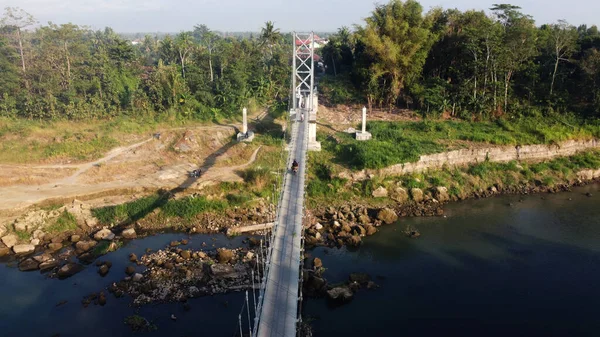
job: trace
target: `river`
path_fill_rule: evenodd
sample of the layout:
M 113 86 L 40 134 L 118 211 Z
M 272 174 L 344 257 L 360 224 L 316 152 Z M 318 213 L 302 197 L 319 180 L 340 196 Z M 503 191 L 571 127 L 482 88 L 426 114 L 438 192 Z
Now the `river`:
M 590 185 L 568 193 L 525 196 L 505 196 L 450 204 L 445 207 L 445 217 L 401 218 L 398 224 L 382 227 L 376 235 L 366 238 L 359 250 L 317 248 L 309 252 L 314 257 L 320 257 L 327 269 L 324 274 L 330 283 L 343 282 L 351 272 L 367 272 L 381 288 L 374 290 L 358 290 L 352 303 L 332 308 L 324 299 L 306 299 L 303 308 L 304 315 L 311 323 L 317 336 L 597 336 L 600 329 L 600 217 L 600 185 Z M 128 296 L 118 299 L 108 294 L 108 302 L 104 307 L 93 305 L 83 309 L 81 302 L 84 296 L 102 289 L 123 277 L 129 253 L 143 254 L 146 248 L 158 249 L 186 236 L 181 234 L 164 234 L 132 241 L 121 249 L 102 258 L 114 262 L 110 273 L 102 279 L 93 265 L 67 280 L 48 279 L 38 272 L 19 272 L 14 265 L 0 264 L 0 336 L 126 336 L 132 334 L 123 321 L 125 317 L 137 313 L 154 322 L 159 329 L 141 336 L 233 336 L 238 329 L 237 320 L 244 294 L 238 293 L 189 300 L 191 311 L 184 311 L 182 303 L 163 304 L 132 308 Z M 243 237 L 194 235 L 190 239 L 190 247 L 199 248 L 204 241 L 210 245 L 234 247 L 242 244 Z M 401 232 L 407 225 L 418 228 L 422 235 L 417 239 L 409 239 Z M 65 305 L 56 306 L 60 301 L 67 301 Z M 584 196 L 586 192 L 594 193 L 592 197 Z M 177 321 L 171 320 L 171 314 L 176 315 Z

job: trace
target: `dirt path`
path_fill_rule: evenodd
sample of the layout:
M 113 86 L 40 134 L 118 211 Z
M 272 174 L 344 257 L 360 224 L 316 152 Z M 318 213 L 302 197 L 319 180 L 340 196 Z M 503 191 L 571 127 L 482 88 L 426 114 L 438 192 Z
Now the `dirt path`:
M 188 179 L 188 172 L 196 168 L 192 163 L 206 161 L 206 155 L 229 157 L 234 156 L 241 159 L 244 152 L 239 152 L 240 147 L 230 150 L 234 146 L 224 146 L 223 143 L 230 145 L 230 134 L 239 127 L 235 125 L 221 125 L 209 127 L 181 128 L 165 130 L 171 134 L 170 138 L 164 137 L 160 142 L 152 137 L 131 145 L 115 148 L 99 159 L 92 162 L 74 164 L 52 165 L 0 165 L 0 169 L 9 168 L 14 171 L 35 175 L 39 172 L 56 172 L 67 169 L 65 174 L 47 178 L 45 183 L 37 184 L 24 184 L 0 186 L 0 212 L 5 213 L 16 213 L 29 206 L 51 199 L 67 199 L 102 193 L 118 192 L 120 190 L 140 190 L 181 187 Z M 257 147 L 245 163 L 236 165 L 206 165 L 201 176 L 185 187 L 195 189 L 223 181 L 242 181 L 239 171 L 252 164 L 256 159 L 261 147 Z M 200 151 L 182 154 L 164 152 L 169 143 L 181 136 L 176 130 L 192 130 L 201 146 Z M 98 177 L 101 173 L 100 167 L 112 167 L 119 172 L 96 180 L 89 177 Z M 166 165 L 150 165 L 151 160 L 160 161 L 166 156 Z M 211 146 L 219 150 L 211 152 Z

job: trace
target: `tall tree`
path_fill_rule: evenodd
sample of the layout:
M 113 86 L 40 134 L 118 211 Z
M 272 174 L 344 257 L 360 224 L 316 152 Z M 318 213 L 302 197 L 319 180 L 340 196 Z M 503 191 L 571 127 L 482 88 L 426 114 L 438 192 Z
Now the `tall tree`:
M 188 32 L 182 32 L 178 34 L 174 42 L 174 46 L 178 54 L 181 67 L 182 67 L 182 76 L 185 80 L 186 75 L 185 70 L 187 60 L 194 47 L 194 44 L 192 39 L 192 35 Z
M 557 23 L 550 26 L 551 30 L 550 33 L 549 46 L 551 49 L 554 56 L 554 67 L 552 75 L 552 79 L 550 89 L 550 95 L 554 94 L 553 93 L 556 75 L 558 71 L 559 63 L 562 61 L 570 61 L 570 57 L 576 51 L 576 43 L 578 38 L 578 34 L 574 26 L 569 25 L 565 20 L 561 20 Z
M 218 35 L 211 31 L 207 26 L 202 24 L 194 26 L 193 35 L 200 44 L 205 48 L 208 53 L 208 57 L 210 77 L 210 81 L 214 83 L 213 63 L 212 65 L 213 57 L 213 53 L 217 44 L 219 38 Z
M 26 65 L 24 49 L 23 44 L 22 29 L 32 25 L 36 23 L 35 18 L 30 14 L 26 12 L 22 9 L 15 7 L 6 7 L 5 12 L 3 17 L 0 21 L 0 26 L 6 26 L 12 29 L 16 32 L 18 46 L 18 50 L 20 55 L 22 71 L 27 86 L 26 73 Z
M 386 90 L 384 96 L 387 103 L 390 108 L 395 104 L 404 85 L 405 80 L 418 75 L 421 71 L 429 50 L 434 40 L 434 36 L 431 32 L 432 21 L 422 16 L 422 7 L 418 2 L 411 0 L 404 2 L 397 0 L 391 0 L 388 4 L 377 6 L 370 17 L 366 19 L 367 27 L 360 27 L 357 33 L 359 38 L 364 45 L 366 54 L 371 57 L 372 62 L 369 68 L 371 88 L 382 87 Z M 369 106 L 374 98 L 372 92 L 368 94 Z
M 507 4 L 496 4 L 491 9 L 497 17 L 499 23 L 503 26 L 502 43 L 502 48 L 499 57 L 499 64 L 504 73 L 504 110 L 508 111 L 508 93 L 513 75 L 518 71 L 529 61 L 536 55 L 537 51 L 535 40 L 537 31 L 533 19 L 529 16 L 524 14 L 519 11 L 520 7 Z

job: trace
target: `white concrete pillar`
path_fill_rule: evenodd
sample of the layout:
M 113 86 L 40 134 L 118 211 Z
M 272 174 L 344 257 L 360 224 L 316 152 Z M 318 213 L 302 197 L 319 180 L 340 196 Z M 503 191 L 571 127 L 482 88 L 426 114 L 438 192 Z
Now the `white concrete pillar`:
M 243 108 L 243 120 L 242 133 L 245 134 L 246 134 L 248 130 L 247 123 L 247 109 L 245 108 Z
M 362 112 L 362 133 L 365 133 L 366 131 L 366 114 L 367 110 L 366 107 L 363 107 Z

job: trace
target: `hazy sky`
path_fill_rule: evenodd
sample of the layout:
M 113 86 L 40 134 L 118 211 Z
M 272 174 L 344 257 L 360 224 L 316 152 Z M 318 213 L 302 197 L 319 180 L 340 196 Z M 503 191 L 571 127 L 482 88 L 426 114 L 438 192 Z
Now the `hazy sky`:
M 213 30 L 230 31 L 259 31 L 266 20 L 274 21 L 276 26 L 283 31 L 333 31 L 343 25 L 350 26 L 355 23 L 363 23 L 363 18 L 369 15 L 376 2 L 384 4 L 388 0 L 319 0 L 315 1 L 269 0 L 0 0 L 0 7 L 15 6 L 22 8 L 36 17 L 41 24 L 50 21 L 57 23 L 65 23 L 70 22 L 81 25 L 88 25 L 95 29 L 100 29 L 108 26 L 119 32 L 177 32 L 183 30 L 191 30 L 195 24 L 203 23 Z M 436 5 L 444 8 L 473 9 L 487 9 L 495 2 L 515 4 L 522 7 L 524 12 L 533 16 L 538 24 L 555 22 L 559 19 L 565 19 L 575 25 L 583 24 L 600 24 L 600 1 L 596 0 L 503 0 L 420 0 L 426 11 Z

